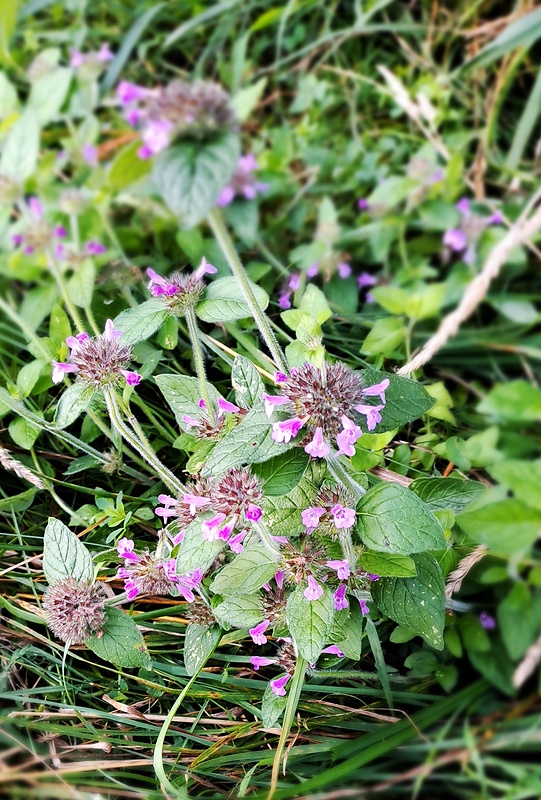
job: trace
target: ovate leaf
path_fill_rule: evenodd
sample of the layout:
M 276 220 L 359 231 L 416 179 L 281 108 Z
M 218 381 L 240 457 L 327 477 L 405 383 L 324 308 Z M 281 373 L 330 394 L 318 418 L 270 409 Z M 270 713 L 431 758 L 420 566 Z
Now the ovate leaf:
M 206 662 L 220 640 L 222 633 L 219 626 L 208 626 L 195 623 L 190 623 L 186 630 L 184 646 L 184 662 L 187 674 L 192 677 Z
M 274 576 L 278 568 L 277 563 L 277 554 L 273 553 L 258 540 L 247 546 L 243 552 L 235 557 L 233 561 L 223 567 L 211 584 L 210 588 L 213 593 L 228 596 L 251 594 L 259 589 Z
M 526 506 L 518 499 L 506 499 L 470 511 L 466 511 L 457 516 L 456 520 L 461 529 L 465 532 L 472 541 L 478 544 L 484 544 L 496 552 L 505 555 L 511 555 L 526 551 L 538 538 L 541 531 L 541 510 Z
M 269 729 L 274 727 L 284 710 L 287 703 L 287 696 L 279 696 L 274 693 L 269 683 L 266 688 L 263 696 L 261 710 L 263 729 Z
M 39 151 L 40 128 L 35 112 L 31 109 L 27 109 L 11 129 L 4 146 L 0 160 L 0 174 L 11 178 L 23 184 L 28 178 L 32 176 L 36 169 Z
M 219 622 L 223 621 L 237 628 L 247 628 L 254 627 L 263 619 L 264 615 L 262 610 L 261 599 L 258 594 L 248 595 L 236 595 L 226 598 L 213 609 L 214 614 Z
M 422 477 L 416 479 L 410 484 L 409 489 L 422 499 L 431 511 L 445 510 L 449 509 L 455 513 L 459 513 L 464 510 L 466 506 L 486 490 L 485 486 L 478 482 L 456 478 L 426 478 Z
M 155 331 L 159 329 L 168 317 L 169 311 L 160 298 L 152 298 L 133 308 L 127 309 L 119 314 L 114 321 L 115 329 L 122 331 L 123 335 L 122 340 L 122 344 L 132 345 L 148 339 Z
M 106 612 L 106 618 L 102 633 L 99 637 L 93 636 L 85 642 L 86 646 L 102 659 L 110 662 L 117 666 L 127 668 L 134 668 L 141 667 L 151 669 L 152 662 L 143 637 L 132 618 L 118 608 L 109 607 Z
M 52 585 L 64 579 L 73 577 L 77 582 L 92 582 L 94 577 L 94 565 L 91 555 L 85 546 L 66 525 L 56 518 L 49 518 L 47 526 L 45 530 L 43 546 L 44 553 L 43 560 L 43 569 L 48 583 Z
M 155 376 L 156 382 L 175 416 L 177 422 L 182 429 L 186 431 L 186 424 L 182 419 L 182 415 L 188 415 L 198 419 L 201 415 L 201 409 L 198 404 L 201 398 L 201 391 L 199 382 L 196 378 L 188 376 L 171 374 L 163 374 Z M 216 406 L 217 399 L 221 396 L 212 385 L 208 383 L 207 387 L 210 399 Z
M 204 571 L 211 565 L 218 554 L 223 550 L 225 543 L 223 540 L 209 541 L 203 538 L 201 530 L 201 524 L 204 520 L 212 517 L 212 513 L 198 514 L 196 518 L 185 530 L 184 536 L 179 549 L 177 560 L 177 575 L 187 575 L 196 569 L 200 569 Z M 177 531 L 172 527 L 173 533 Z
M 236 278 L 231 276 L 217 279 L 210 283 L 206 290 L 205 297 L 196 307 L 197 316 L 205 322 L 214 323 L 221 323 L 252 317 L 252 312 L 244 297 L 241 287 Z M 263 311 L 268 307 L 269 297 L 265 290 L 250 281 L 253 293 L 258 304 Z
M 382 372 L 369 368 L 360 371 L 366 387 L 379 383 L 385 379 L 389 379 L 389 385 L 386 391 L 386 405 L 381 411 L 382 421 L 376 425 L 373 433 L 379 433 L 396 429 L 420 417 L 434 405 L 435 401 L 428 393 L 424 387 L 415 381 L 392 374 Z M 379 397 L 374 404 L 379 404 Z
M 74 422 L 81 414 L 87 410 L 95 394 L 95 388 L 86 385 L 81 381 L 76 381 L 64 391 L 57 406 L 56 417 L 55 421 L 58 428 L 65 428 Z
M 324 587 L 324 594 L 318 600 L 309 600 L 303 596 L 306 584 L 302 583 L 289 597 L 286 613 L 289 630 L 295 641 L 300 655 L 311 664 L 316 662 L 327 642 L 332 627 L 334 615 L 334 606 L 332 594 L 328 588 Z
M 362 567 L 367 572 L 384 577 L 413 577 L 416 573 L 416 568 L 414 560 L 409 556 L 366 551 L 361 554 L 360 559 Z
M 231 382 L 234 389 L 236 402 L 241 408 L 249 408 L 260 402 L 261 402 L 264 389 L 262 380 L 257 370 L 250 360 L 242 356 L 236 356 L 234 360 L 231 375 Z
M 306 471 L 310 458 L 303 450 L 293 448 L 260 464 L 255 464 L 251 470 L 262 480 L 265 497 L 286 495 L 297 486 Z

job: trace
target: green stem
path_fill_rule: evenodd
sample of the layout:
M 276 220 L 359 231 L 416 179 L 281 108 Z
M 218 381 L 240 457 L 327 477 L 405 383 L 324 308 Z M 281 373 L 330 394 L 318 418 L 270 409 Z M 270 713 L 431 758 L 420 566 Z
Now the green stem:
M 61 270 L 51 253 L 49 253 L 49 266 L 66 306 L 78 331 L 84 333 L 85 329 L 78 311 L 69 294 L 68 288 Z
M 98 336 L 102 333 L 99 328 L 96 321 L 93 313 L 90 306 L 86 306 L 85 309 L 85 313 L 88 320 L 96 336 Z
M 268 319 L 257 301 L 248 278 L 225 225 L 219 209 L 215 208 L 210 212 L 208 219 L 211 228 L 229 264 L 232 273 L 237 280 L 255 321 L 278 369 L 284 372 L 288 371 L 285 359 Z
M 366 493 L 366 489 L 362 486 L 352 477 L 341 463 L 339 459 L 334 458 L 332 451 L 326 459 L 327 467 L 332 476 L 348 488 L 352 489 L 358 499 Z
M 124 422 L 118 406 L 117 399 L 114 389 L 108 387 L 104 387 L 104 396 L 111 421 L 123 438 L 143 457 L 150 467 L 156 471 L 157 475 L 168 488 L 176 494 L 178 494 L 184 491 L 184 486 L 157 457 L 148 444 L 146 448 L 142 443 Z
M 267 528 L 265 524 L 261 522 L 253 522 L 253 527 L 257 530 L 264 545 L 275 555 L 280 555 L 281 553 L 279 546 L 272 540 L 271 535 Z
M 355 573 L 356 564 L 357 560 L 351 538 L 351 533 L 349 529 L 344 529 L 339 532 L 339 539 L 344 556 L 348 563 L 351 572 Z
M 51 362 L 51 356 L 49 352 L 45 347 L 39 338 L 31 328 L 17 312 L 4 300 L 0 296 L 0 309 L 18 326 L 28 339 L 34 345 L 35 349 L 40 351 L 43 354 L 44 360 Z
M 282 756 L 291 728 L 303 685 L 306 671 L 308 665 L 306 660 L 299 656 L 297 660 L 296 668 L 292 680 L 287 700 L 281 732 L 273 763 L 270 790 L 266 800 L 271 800 L 276 790 L 279 776 L 279 772 Z
M 194 366 L 199 382 L 201 395 L 206 405 L 207 413 L 212 424 L 215 424 L 215 411 L 210 400 L 202 350 L 199 335 L 199 331 L 194 308 L 186 308 L 185 315 L 189 335 L 192 345 Z

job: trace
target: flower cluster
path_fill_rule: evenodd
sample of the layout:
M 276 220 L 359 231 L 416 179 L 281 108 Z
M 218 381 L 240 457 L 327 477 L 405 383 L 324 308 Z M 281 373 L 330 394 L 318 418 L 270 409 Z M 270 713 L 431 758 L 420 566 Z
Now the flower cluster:
M 128 384 L 134 386 L 140 383 L 141 377 L 138 373 L 127 369 L 131 356 L 131 347 L 122 344 L 119 340 L 122 336 L 122 332 L 115 329 L 112 320 L 107 320 L 103 334 L 92 338 L 85 332 L 67 338 L 66 343 L 70 349 L 70 357 L 68 362 L 53 361 L 52 379 L 55 384 L 61 382 L 67 373 L 76 373 L 77 378 L 89 386 L 96 388 L 115 384 L 123 377 Z
M 84 67 L 88 70 L 96 71 L 98 75 L 103 69 L 106 64 L 114 59 L 114 55 L 111 51 L 108 43 L 104 42 L 101 46 L 99 50 L 83 53 L 75 49 L 70 50 L 70 66 L 74 69 L 79 70 Z
M 282 394 L 275 395 L 263 394 L 266 414 L 271 417 L 276 408 L 292 413 L 292 417 L 274 423 L 272 434 L 273 441 L 288 443 L 303 429 L 304 437 L 300 443 L 311 457 L 328 457 L 331 453 L 331 442 L 336 442 L 338 450 L 335 456 L 342 454 L 349 456 L 354 454 L 354 445 L 363 432 L 355 420 L 361 415 L 365 415 L 367 429 L 372 431 L 381 419 L 381 411 L 385 405 L 385 393 L 390 381 L 385 378 L 381 383 L 365 388 L 360 375 L 341 362 L 325 366 L 322 371 L 309 363 L 291 370 L 290 376 L 282 376 L 277 380 Z M 380 405 L 373 405 L 362 402 L 368 397 L 380 397 Z
M 486 217 L 473 213 L 468 198 L 463 198 L 457 202 L 456 207 L 461 216 L 460 225 L 456 228 L 447 229 L 443 237 L 443 243 L 449 250 L 458 254 L 463 254 L 463 260 L 468 264 L 472 264 L 475 258 L 475 247 L 478 240 L 485 228 L 491 225 L 502 224 L 503 218 L 500 212 L 496 212 Z
M 176 571 L 176 559 L 168 557 L 164 559 L 158 550 L 152 553 L 147 549 L 139 553 L 135 552 L 134 541 L 123 537 L 117 544 L 118 557 L 124 560 L 124 566 L 119 568 L 117 576 L 124 580 L 125 593 L 130 600 L 139 595 L 157 595 L 180 594 L 189 602 L 193 602 L 195 598 L 194 591 L 200 583 L 202 576 L 201 570 L 197 570 L 186 576 L 177 576 Z
M 100 636 L 105 618 L 105 606 L 106 592 L 99 583 L 79 583 L 72 577 L 60 581 L 47 588 L 44 594 L 42 602 L 47 624 L 58 638 L 71 644 L 79 644 L 83 643 L 92 636 Z
M 186 309 L 195 307 L 202 297 L 205 287 L 203 279 L 206 274 L 215 274 L 217 269 L 203 258 L 198 268 L 193 273 L 174 272 L 167 278 L 160 276 L 152 268 L 146 269 L 149 280 L 147 287 L 154 297 L 160 297 L 167 306 L 171 314 L 178 315 L 185 313 Z
M 227 186 L 223 188 L 216 202 L 219 206 L 223 207 L 228 205 L 233 201 L 235 197 L 242 197 L 247 200 L 254 200 L 258 193 L 265 193 L 269 185 L 256 180 L 254 173 L 257 168 L 257 162 L 253 154 L 247 154 L 240 157 L 235 171 Z
M 140 128 L 143 145 L 138 152 L 140 158 L 147 159 L 167 148 L 170 143 L 183 136 L 202 137 L 218 132 L 235 129 L 237 125 L 234 114 L 229 104 L 229 96 L 218 84 L 198 79 L 191 84 L 180 80 L 175 80 L 165 86 L 149 89 L 123 80 L 117 87 L 117 96 L 125 112 L 125 117 L 129 124 Z
M 177 498 L 162 494 L 158 498 L 161 504 L 156 510 L 156 514 L 166 521 L 171 518 L 175 520 L 175 529 L 178 529 L 172 541 L 175 545 L 182 541 L 186 527 L 191 524 L 197 515 L 205 512 L 205 518 L 201 522 L 202 538 L 212 541 L 220 539 L 227 542 L 233 552 L 240 553 L 243 549 L 243 541 L 249 532 L 250 523 L 259 521 L 262 515 L 262 511 L 258 504 L 262 497 L 261 483 L 246 467 L 230 469 L 217 478 L 210 479 L 199 477 L 187 484 L 186 491 Z

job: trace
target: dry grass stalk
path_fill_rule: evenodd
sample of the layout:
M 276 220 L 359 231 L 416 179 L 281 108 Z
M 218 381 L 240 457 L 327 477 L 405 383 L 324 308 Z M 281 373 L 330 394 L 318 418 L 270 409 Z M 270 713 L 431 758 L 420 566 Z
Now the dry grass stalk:
M 463 581 L 475 564 L 476 564 L 484 557 L 487 552 L 487 547 L 484 545 L 479 545 L 467 556 L 461 560 L 454 571 L 449 574 L 446 585 L 445 592 L 447 599 L 451 598 L 452 595 L 460 590 Z
M 516 669 L 513 676 L 513 685 L 517 688 L 521 687 L 535 670 L 541 660 L 541 636 L 528 649 L 523 659 Z
M 31 483 L 39 489 L 44 489 L 45 487 L 44 483 L 29 469 L 25 465 L 13 458 L 7 450 L 0 446 L 0 466 L 6 470 L 14 472 L 19 477 Z

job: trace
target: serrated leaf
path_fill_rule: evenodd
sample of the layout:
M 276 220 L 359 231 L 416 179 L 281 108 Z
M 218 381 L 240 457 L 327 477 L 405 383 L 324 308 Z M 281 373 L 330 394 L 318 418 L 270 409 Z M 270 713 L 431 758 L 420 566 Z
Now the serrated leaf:
M 184 662 L 187 674 L 192 677 L 206 662 L 220 640 L 222 634 L 221 629 L 217 626 L 208 626 L 195 623 L 190 623 L 186 629 L 184 645 Z
M 124 310 L 114 320 L 115 329 L 122 331 L 123 335 L 122 340 L 122 344 L 132 345 L 136 344 L 147 339 L 158 330 L 168 317 L 169 311 L 160 298 L 152 298 L 135 307 Z
M 78 582 L 92 582 L 94 578 L 94 563 L 88 550 L 69 528 L 56 518 L 49 518 L 44 534 L 43 549 L 43 569 L 48 583 L 52 585 L 66 578 L 72 577 Z
M 289 630 L 296 643 L 299 654 L 311 664 L 315 663 L 319 657 L 329 638 L 334 616 L 334 606 L 332 594 L 328 587 L 324 587 L 324 594 L 318 600 L 309 600 L 304 597 L 305 584 L 301 584 L 290 596 L 287 603 L 286 613 Z
M 431 511 L 444 510 L 449 509 L 456 513 L 460 513 L 471 502 L 487 490 L 483 484 L 477 482 L 458 478 L 421 478 L 415 479 L 408 488 L 421 498 Z
M 293 490 L 299 483 L 306 471 L 310 458 L 302 449 L 291 449 L 285 453 L 274 457 L 262 463 L 253 466 L 252 471 L 259 477 L 263 484 L 263 491 L 265 496 L 282 496 Z
M 446 549 L 446 541 L 441 525 L 419 497 L 398 483 L 382 483 L 366 492 L 357 507 L 358 517 L 358 532 L 364 544 L 370 548 L 379 552 L 408 555 L 429 550 Z
M 411 577 L 416 575 L 416 568 L 415 563 L 410 556 L 365 551 L 361 554 L 360 559 L 363 569 L 368 572 L 383 577 Z
M 429 645 L 439 650 L 443 649 L 443 635 L 445 608 L 444 580 L 439 566 L 435 559 L 428 554 L 424 553 L 413 556 L 417 571 L 417 576 L 409 578 L 381 578 L 372 586 L 372 596 L 379 610 L 399 624 L 412 629 L 426 640 Z
M 82 308 L 88 308 L 91 304 L 96 275 L 95 268 L 92 260 L 86 258 L 77 271 L 71 277 L 67 283 L 67 288 L 69 296 L 76 305 Z
M 17 417 L 11 421 L 8 427 L 9 434 L 15 443 L 21 447 L 28 450 L 32 448 L 41 430 L 37 425 L 21 417 Z
M 201 398 L 201 391 L 199 382 L 196 378 L 188 376 L 171 374 L 162 374 L 155 376 L 155 380 L 175 416 L 177 423 L 183 431 L 187 430 L 186 424 L 182 419 L 183 414 L 198 418 L 202 415 L 198 403 Z M 210 400 L 215 404 L 221 396 L 211 384 L 207 384 Z
M 232 133 L 224 133 L 209 141 L 186 141 L 165 150 L 156 157 L 152 173 L 154 182 L 163 199 L 173 213 L 179 218 L 184 228 L 191 228 L 198 224 L 212 209 L 220 192 L 233 175 L 240 153 L 240 141 L 237 135 Z
M 246 547 L 242 553 L 238 555 L 228 564 L 222 568 L 211 584 L 210 588 L 213 593 L 228 596 L 252 594 L 259 589 L 274 576 L 278 568 L 277 561 L 277 554 L 265 548 L 261 542 L 257 540 Z
M 274 693 L 269 683 L 266 687 L 262 700 L 261 711 L 263 729 L 269 729 L 274 727 L 285 709 L 287 702 L 287 696 L 279 696 Z
M 312 505 L 317 493 L 317 489 L 311 481 L 306 478 L 302 478 L 294 489 L 286 495 L 276 497 L 264 496 L 260 504 L 263 510 L 263 519 L 275 535 L 295 536 L 304 533 L 305 529 L 301 516 L 301 511 Z
M 86 646 L 102 659 L 110 662 L 117 666 L 127 668 L 135 668 L 140 667 L 150 669 L 152 665 L 152 661 L 143 637 L 132 618 L 118 608 L 108 607 L 106 613 L 106 620 L 100 637 L 92 637 L 85 642 Z
M 242 289 L 236 278 L 230 276 L 217 279 L 208 285 L 204 299 L 200 301 L 196 307 L 196 315 L 204 321 L 211 323 L 221 323 L 251 317 L 253 312 L 244 298 Z M 265 290 L 250 281 L 251 288 L 258 304 L 263 311 L 268 307 L 269 297 Z
M 265 461 L 274 456 L 279 455 L 295 445 L 290 444 L 278 443 L 272 439 L 272 424 L 262 408 L 252 408 L 240 423 L 234 429 L 218 442 L 212 452 L 202 473 L 205 476 L 217 475 L 230 468 L 242 464 L 246 465 Z
M 87 410 L 95 394 L 95 388 L 86 385 L 81 381 L 75 381 L 72 385 L 65 389 L 57 406 L 55 422 L 58 428 L 65 428 L 74 422 L 81 414 Z
M 212 517 L 212 513 L 199 514 L 185 530 L 184 536 L 179 548 L 177 559 L 177 575 L 188 575 L 196 569 L 206 571 L 225 546 L 224 540 L 210 541 L 203 538 L 201 530 L 201 522 Z M 171 529 L 173 533 L 177 533 L 177 528 L 172 524 Z
M 261 402 L 264 389 L 262 380 L 257 370 L 250 360 L 242 356 L 236 356 L 234 360 L 231 375 L 231 381 L 232 385 L 235 390 L 235 399 L 237 404 L 243 408 L 250 408 L 260 402 Z
M 4 146 L 0 160 L 0 174 L 11 178 L 22 184 L 32 176 L 36 169 L 39 152 L 40 129 L 36 115 L 32 109 L 28 108 L 11 129 Z
M 407 423 L 419 418 L 433 406 L 435 401 L 428 393 L 424 387 L 415 381 L 392 374 L 368 368 L 360 371 L 364 383 L 367 387 L 378 383 L 385 379 L 389 379 L 389 385 L 386 391 L 386 406 L 380 411 L 382 419 L 370 433 L 380 433 L 400 428 Z
M 213 609 L 215 616 L 219 622 L 224 621 L 237 628 L 250 628 L 255 626 L 263 619 L 264 615 L 262 610 L 261 599 L 258 594 L 248 595 L 243 594 L 227 597 Z

